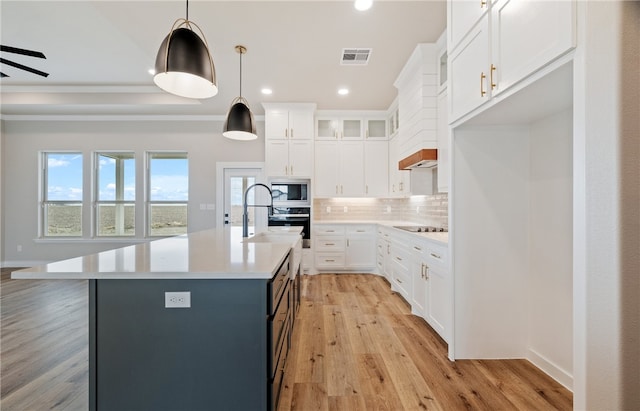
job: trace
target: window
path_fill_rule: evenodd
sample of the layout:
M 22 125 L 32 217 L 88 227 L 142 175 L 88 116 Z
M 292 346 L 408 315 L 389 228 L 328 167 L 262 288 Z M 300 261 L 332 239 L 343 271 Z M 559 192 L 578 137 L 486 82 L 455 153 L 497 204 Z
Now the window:
M 188 162 L 187 153 L 165 152 L 148 153 L 148 236 L 167 236 L 187 233 L 188 183 Z
M 46 237 L 66 236 L 64 237 L 82 236 L 83 175 L 83 161 L 82 154 L 77 152 L 45 152 L 42 157 L 43 183 L 41 196 L 42 200 L 41 207 L 42 213 L 41 217 L 43 224 L 42 234 Z
M 95 232 L 97 236 L 135 236 L 135 160 L 133 152 L 112 152 L 110 153 L 96 153 L 96 195 Z

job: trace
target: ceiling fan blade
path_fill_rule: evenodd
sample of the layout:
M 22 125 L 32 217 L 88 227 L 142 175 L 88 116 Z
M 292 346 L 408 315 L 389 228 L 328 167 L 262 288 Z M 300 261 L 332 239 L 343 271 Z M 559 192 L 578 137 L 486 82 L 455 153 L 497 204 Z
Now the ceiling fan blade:
M 34 57 L 46 59 L 46 57 L 42 52 L 24 49 L 12 47 L 8 46 L 0 45 L 0 51 L 5 52 L 24 55 L 32 57 Z
M 48 77 L 49 73 L 46 73 L 42 71 L 17 63 L 7 60 L 3 58 L 0 58 L 0 63 L 8 65 L 25 71 L 44 77 Z

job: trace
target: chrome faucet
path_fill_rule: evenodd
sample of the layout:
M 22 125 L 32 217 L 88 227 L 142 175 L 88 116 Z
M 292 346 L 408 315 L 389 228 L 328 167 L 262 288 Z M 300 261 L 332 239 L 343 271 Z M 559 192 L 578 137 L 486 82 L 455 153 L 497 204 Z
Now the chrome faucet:
M 243 236 L 244 238 L 248 237 L 248 206 L 257 207 L 264 207 L 268 208 L 268 213 L 269 217 L 272 213 L 273 207 L 273 194 L 271 189 L 266 185 L 261 183 L 257 183 L 252 185 L 247 188 L 244 194 L 243 209 Z M 247 202 L 247 195 L 250 190 L 257 186 L 261 186 L 267 189 L 269 193 L 270 199 L 270 205 L 254 205 L 256 204 L 248 205 Z

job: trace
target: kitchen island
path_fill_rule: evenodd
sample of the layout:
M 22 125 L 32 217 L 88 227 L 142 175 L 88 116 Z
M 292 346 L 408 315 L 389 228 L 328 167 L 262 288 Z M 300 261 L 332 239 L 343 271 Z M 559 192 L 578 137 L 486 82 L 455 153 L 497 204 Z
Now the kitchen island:
M 290 340 L 293 301 L 290 284 L 291 272 L 298 272 L 291 257 L 300 236 L 297 227 L 273 236 L 259 236 L 243 241 L 240 232 L 228 228 L 210 230 L 144 243 L 13 272 L 12 277 L 18 279 L 87 279 L 89 284 L 89 402 L 91 410 L 171 410 L 182 409 L 267 410 L 275 408 Z

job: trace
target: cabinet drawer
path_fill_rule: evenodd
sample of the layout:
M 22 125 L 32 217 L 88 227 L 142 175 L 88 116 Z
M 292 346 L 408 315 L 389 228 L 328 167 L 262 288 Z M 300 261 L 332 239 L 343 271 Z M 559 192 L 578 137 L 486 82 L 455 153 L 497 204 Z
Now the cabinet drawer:
M 316 253 L 315 264 L 317 268 L 343 268 L 345 264 L 345 260 L 344 253 Z
M 347 235 L 375 235 L 376 233 L 375 227 L 370 225 L 347 225 L 345 231 Z
M 316 225 L 314 228 L 314 233 L 322 235 L 322 234 L 335 235 L 343 235 L 345 231 L 344 226 L 338 225 Z
M 340 236 L 318 236 L 315 238 L 314 245 L 317 251 L 324 251 L 343 252 L 345 247 L 345 241 L 344 237 Z
M 270 376 L 273 376 L 276 370 L 275 368 L 277 361 L 277 354 L 283 343 L 287 345 L 288 324 L 290 308 L 289 288 L 288 286 L 278 306 L 275 314 L 269 318 L 268 323 L 269 336 L 270 370 Z
M 437 265 L 443 267 L 448 267 L 448 262 L 447 258 L 448 254 L 448 249 L 444 246 L 432 244 L 428 247 L 426 255 L 426 260 L 429 265 Z
M 274 314 L 277 305 L 280 300 L 288 282 L 289 278 L 290 269 L 289 268 L 289 257 L 287 257 L 285 261 L 281 266 L 278 271 L 278 272 L 269 283 L 268 314 L 270 315 Z
M 284 341 L 280 349 L 277 361 L 274 361 L 276 365 L 273 369 L 273 378 L 270 379 L 269 384 L 269 393 L 268 391 L 269 398 L 270 410 L 273 411 L 277 410 L 281 388 L 284 376 L 284 374 L 289 347 L 288 343 Z

